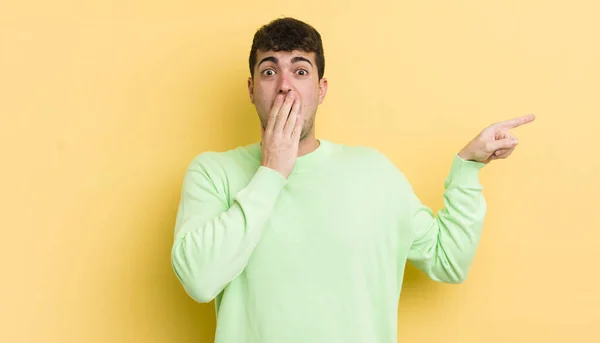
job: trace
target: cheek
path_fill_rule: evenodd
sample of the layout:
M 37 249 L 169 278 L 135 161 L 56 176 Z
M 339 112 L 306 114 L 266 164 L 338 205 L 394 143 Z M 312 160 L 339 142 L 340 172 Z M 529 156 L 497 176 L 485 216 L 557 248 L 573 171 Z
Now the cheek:
M 316 92 L 312 89 L 311 89 L 304 98 L 307 99 L 304 103 L 305 106 L 312 109 L 318 106 L 319 97 L 319 93 L 317 90 Z
M 269 111 L 273 105 L 275 100 L 275 96 L 265 96 L 264 100 L 263 98 L 263 103 L 266 109 L 267 108 Z
M 273 97 L 272 96 L 272 92 L 263 85 L 260 85 L 256 84 L 254 90 L 254 96 L 257 103 L 262 104 L 267 104 L 271 102 L 272 102 Z
M 273 101 L 272 97 L 268 96 L 263 90 L 259 90 L 259 91 L 255 93 L 255 101 L 257 105 L 260 109 L 270 108 Z
M 303 89 L 299 89 L 299 92 L 301 92 L 301 96 L 303 101 L 303 104 L 308 104 L 306 105 L 313 106 L 317 101 L 318 103 L 319 95 L 319 91 L 318 87 L 316 90 L 312 85 L 310 87 L 306 87 Z

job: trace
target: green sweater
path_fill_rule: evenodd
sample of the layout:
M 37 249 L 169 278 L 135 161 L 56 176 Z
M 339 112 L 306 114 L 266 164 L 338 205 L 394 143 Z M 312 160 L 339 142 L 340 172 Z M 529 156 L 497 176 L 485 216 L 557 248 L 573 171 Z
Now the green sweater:
M 465 280 L 479 243 L 486 207 L 478 175 L 484 164 L 454 157 L 444 187 L 444 208 L 436 215 L 419 201 L 407 179 L 389 159 L 374 148 L 344 145 L 321 139 L 321 145 L 312 153 L 299 157 L 292 173 L 287 180 L 278 172 L 260 165 L 261 147 L 258 143 L 222 152 L 208 152 L 198 155 L 190 165 L 185 176 L 176 222 L 172 259 L 174 272 L 189 296 L 200 303 L 215 300 L 217 314 L 216 343 L 391 343 L 397 341 L 397 308 L 407 259 L 434 281 L 459 284 Z

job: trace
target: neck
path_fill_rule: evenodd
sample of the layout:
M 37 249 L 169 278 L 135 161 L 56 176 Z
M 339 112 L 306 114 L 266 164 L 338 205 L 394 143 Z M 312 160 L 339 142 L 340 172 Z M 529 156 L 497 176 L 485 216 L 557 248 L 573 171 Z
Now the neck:
M 305 137 L 299 141 L 298 156 L 298 157 L 309 154 L 310 153 L 314 151 L 320 146 L 320 142 L 315 136 L 314 127 L 309 134 Z M 262 139 L 259 144 L 262 146 L 263 142 L 262 143 Z
M 310 153 L 314 151 L 318 148 L 320 144 L 319 140 L 315 138 L 314 128 L 304 139 L 300 140 L 299 145 L 298 155 L 299 157 Z

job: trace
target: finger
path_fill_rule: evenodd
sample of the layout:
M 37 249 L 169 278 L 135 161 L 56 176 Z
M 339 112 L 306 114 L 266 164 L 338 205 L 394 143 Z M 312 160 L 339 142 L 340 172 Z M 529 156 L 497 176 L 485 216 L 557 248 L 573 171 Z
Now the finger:
M 265 130 L 267 132 L 271 132 L 275 126 L 277 115 L 283 103 L 284 97 L 281 93 L 276 98 L 271 109 Z
M 512 149 L 503 150 L 499 150 L 494 154 L 493 158 L 496 159 L 504 159 L 510 156 L 514 150 L 514 148 Z M 499 151 L 503 151 L 502 153 L 498 153 Z
M 518 127 L 531 122 L 535 119 L 535 114 L 530 114 L 528 115 L 519 117 L 511 119 L 498 123 L 498 126 L 503 128 L 510 129 Z
M 277 132 L 282 132 L 284 126 L 287 121 L 292 105 L 296 96 L 292 91 L 288 92 L 284 102 L 278 112 L 274 129 Z
M 293 141 L 298 143 L 301 136 L 304 122 L 303 116 L 301 112 L 297 113 L 297 118 L 291 136 Z
M 508 133 L 508 129 L 501 129 L 498 133 L 495 139 L 498 140 L 510 138 L 512 138 L 516 139 L 516 137 L 509 132 Z
M 510 149 L 515 147 L 518 143 L 518 141 L 516 137 L 508 137 L 510 138 L 506 138 L 498 140 L 488 143 L 487 148 L 490 153 L 493 153 L 498 150 L 503 149 Z
M 296 99 L 293 104 L 291 111 L 284 129 L 284 136 L 287 137 L 291 136 L 296 124 L 300 108 L 300 99 Z
M 518 139 L 513 135 L 509 132 L 504 132 L 500 137 L 503 139 L 514 139 L 514 141 L 518 143 Z M 513 151 L 515 147 L 514 146 L 511 148 L 501 148 L 495 151 L 494 154 L 495 156 L 501 155 L 512 149 Z
M 508 154 L 512 153 L 512 150 L 513 152 L 515 148 L 514 147 L 512 148 L 505 148 L 497 150 L 494 152 L 494 156 L 499 157 Z

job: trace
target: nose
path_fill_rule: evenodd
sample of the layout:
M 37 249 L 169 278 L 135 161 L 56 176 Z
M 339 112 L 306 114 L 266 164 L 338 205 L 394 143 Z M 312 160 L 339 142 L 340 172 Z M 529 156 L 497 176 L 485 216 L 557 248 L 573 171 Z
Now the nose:
M 293 88 L 292 84 L 290 81 L 288 76 L 283 73 L 282 72 L 279 82 L 277 90 L 277 92 L 281 94 L 285 94 L 292 90 Z

